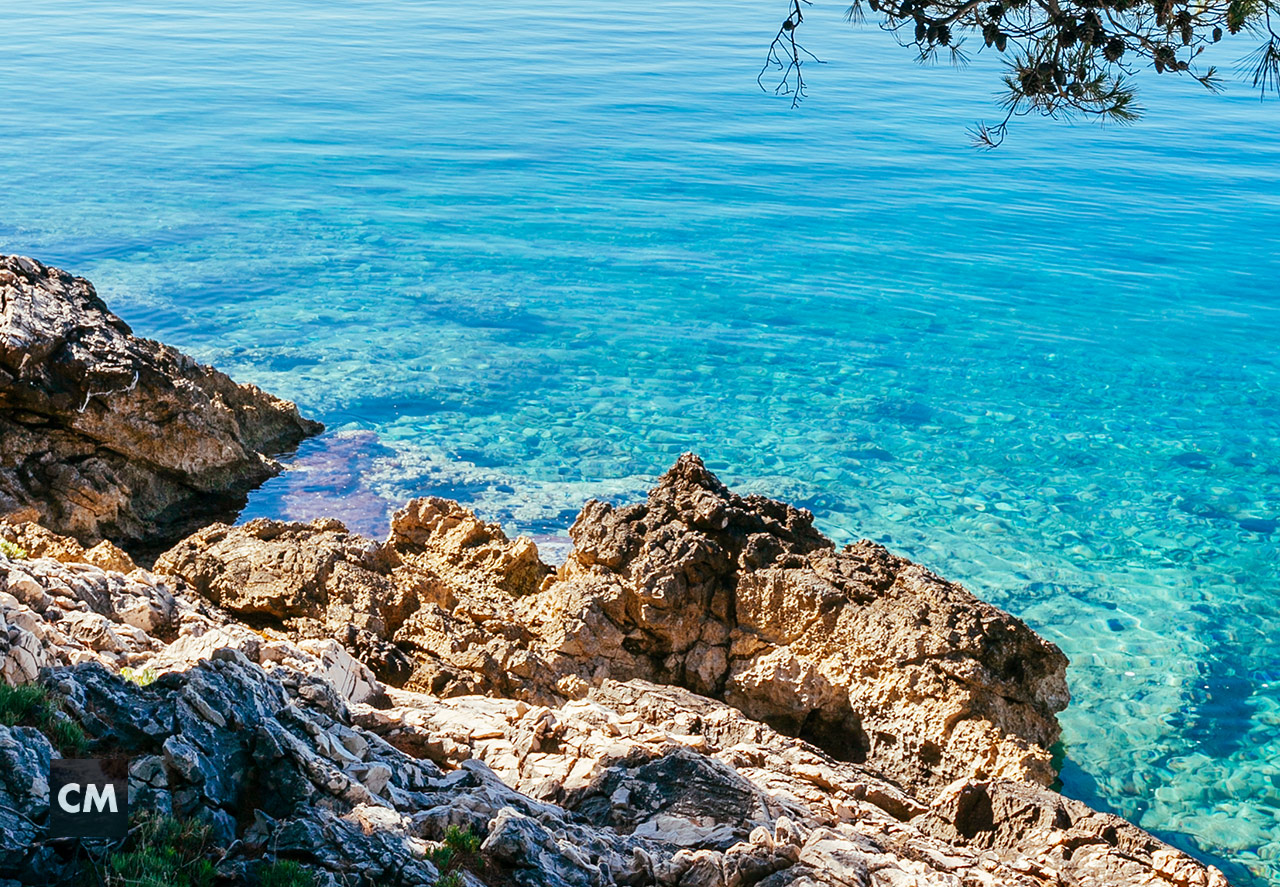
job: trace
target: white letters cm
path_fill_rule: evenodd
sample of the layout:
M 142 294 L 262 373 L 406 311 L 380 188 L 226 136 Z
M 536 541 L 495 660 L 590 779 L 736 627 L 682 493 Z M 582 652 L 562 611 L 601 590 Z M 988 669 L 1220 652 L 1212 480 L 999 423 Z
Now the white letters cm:
M 101 787 L 91 784 L 85 786 L 83 804 L 76 804 L 69 797 L 74 792 L 79 793 L 82 787 L 77 783 L 68 783 L 61 788 L 57 796 L 57 801 L 62 810 L 68 813 L 87 813 L 96 811 L 101 813 L 104 809 L 114 813 L 118 812 L 114 787 L 111 783 Z

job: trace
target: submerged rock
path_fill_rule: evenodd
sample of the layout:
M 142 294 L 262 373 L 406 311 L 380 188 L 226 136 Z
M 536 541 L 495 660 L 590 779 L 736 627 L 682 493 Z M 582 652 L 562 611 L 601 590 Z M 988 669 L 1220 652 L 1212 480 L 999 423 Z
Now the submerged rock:
M 285 451 L 323 426 L 300 417 L 295 406 L 198 363 L 169 346 L 139 338 L 97 296 L 90 282 L 24 257 L 0 255 L 0 515 L 32 521 L 91 546 L 105 538 L 126 546 L 172 539 L 216 515 L 235 513 L 248 491 L 280 470 L 268 455 Z

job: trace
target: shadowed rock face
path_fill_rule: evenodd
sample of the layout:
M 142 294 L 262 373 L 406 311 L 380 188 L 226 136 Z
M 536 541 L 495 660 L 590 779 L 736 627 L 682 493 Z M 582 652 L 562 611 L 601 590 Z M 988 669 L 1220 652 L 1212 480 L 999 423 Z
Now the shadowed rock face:
M 168 346 L 133 336 L 129 327 L 106 308 L 89 282 L 24 257 L 0 256 L 0 514 L 39 523 L 88 545 L 107 538 L 128 547 L 174 538 L 217 515 L 235 513 L 247 492 L 280 469 L 267 455 L 282 452 L 323 427 L 300 417 L 295 406 L 202 365 Z
M 386 682 L 442 696 L 481 692 L 541 702 L 561 701 L 604 679 L 640 679 L 679 686 L 721 700 L 785 733 L 806 738 L 840 759 L 864 763 L 907 785 L 931 792 L 958 778 L 1007 778 L 1049 784 L 1054 777 L 1049 750 L 1060 734 L 1055 714 L 1067 704 L 1064 655 L 1016 619 L 877 545 L 864 541 L 840 551 L 812 527 L 811 514 L 760 496 L 739 497 L 722 485 L 695 456 L 686 455 L 663 477 L 645 502 L 620 508 L 590 501 L 571 530 L 576 549 L 554 577 L 527 539 L 512 540 L 447 499 L 416 499 L 395 515 L 390 539 L 380 546 L 349 534 L 335 520 L 296 525 L 257 520 L 244 527 L 207 527 L 162 556 L 155 569 L 181 577 L 204 596 L 255 624 L 284 629 L 296 636 L 349 638 Z

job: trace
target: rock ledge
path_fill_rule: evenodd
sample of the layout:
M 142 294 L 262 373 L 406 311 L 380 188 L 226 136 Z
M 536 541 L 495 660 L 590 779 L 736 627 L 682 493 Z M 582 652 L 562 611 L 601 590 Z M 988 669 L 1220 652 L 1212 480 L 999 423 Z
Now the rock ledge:
M 97 296 L 90 282 L 22 256 L 0 256 L 0 515 L 40 522 L 47 528 L 91 545 L 107 538 L 126 547 L 175 538 L 217 515 L 234 514 L 249 490 L 280 470 L 268 455 L 287 450 L 323 426 L 300 417 L 295 406 L 249 385 L 243 385 L 163 344 L 139 338 Z

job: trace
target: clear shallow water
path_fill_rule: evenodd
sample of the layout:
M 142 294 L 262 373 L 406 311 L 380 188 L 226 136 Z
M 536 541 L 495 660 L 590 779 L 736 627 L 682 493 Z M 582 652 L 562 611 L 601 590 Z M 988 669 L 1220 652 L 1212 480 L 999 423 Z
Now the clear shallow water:
M 635 498 L 682 450 L 696 449 L 731 483 L 809 506 L 834 538 L 876 537 L 1018 613 L 1062 646 L 1073 659 L 1064 788 L 1224 865 L 1237 884 L 1280 884 L 1280 401 L 1280 147 L 1276 111 L 1240 87 L 1219 98 L 1146 77 L 1147 122 L 1125 131 L 1024 122 L 998 153 L 974 153 L 963 129 L 993 110 L 994 70 L 981 58 L 966 72 L 920 69 L 878 33 L 850 33 L 838 3 L 814 7 L 810 42 L 831 64 L 810 70 L 812 98 L 798 113 L 756 91 L 754 77 L 779 13 L 775 3 L 670 4 L 621 0 L 605 10 L 553 11 L 513 0 L 468 6 L 371 1 L 345 11 L 292 2 L 125 5 L 77 1 L 16 6 L 0 72 L 0 244 L 84 274 L 134 327 L 298 402 L 332 429 L 252 501 L 249 513 L 299 517 L 338 512 L 356 527 L 379 532 L 389 504 L 423 492 L 451 494 L 516 530 L 558 536 L 586 497 Z

